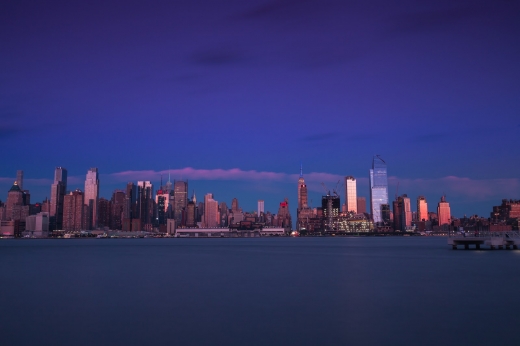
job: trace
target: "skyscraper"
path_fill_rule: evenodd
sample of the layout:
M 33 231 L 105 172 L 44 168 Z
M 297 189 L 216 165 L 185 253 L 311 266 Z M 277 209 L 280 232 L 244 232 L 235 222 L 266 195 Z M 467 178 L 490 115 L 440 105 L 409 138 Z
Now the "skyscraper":
M 357 197 L 357 212 L 360 213 L 366 213 L 366 198 L 364 197 Z
M 130 220 L 136 218 L 137 218 L 136 206 L 136 202 L 137 190 L 134 183 L 132 182 L 127 183 L 127 184 L 125 196 L 124 215 L 124 219 Z
M 114 190 L 111 200 L 111 223 L 110 228 L 113 230 L 122 230 L 122 226 L 124 215 L 125 205 L 126 199 L 125 192 L 121 190 Z
M 109 200 L 108 200 L 104 198 L 99 198 L 98 203 L 98 226 L 101 227 L 106 227 L 110 228 L 112 222 L 111 221 L 112 211 L 111 209 L 112 205 Z
M 352 176 L 348 176 L 346 177 L 345 178 L 345 204 L 348 212 L 352 212 L 356 213 L 358 212 L 357 207 L 357 192 L 356 179 Z
M 404 193 L 402 197 L 403 209 L 402 216 L 403 222 L 402 222 L 405 227 L 405 229 L 407 229 L 411 226 L 412 222 L 412 218 L 411 203 L 410 198 L 405 194 Z
M 188 202 L 186 210 L 186 226 L 189 227 L 195 227 L 196 225 L 196 206 L 195 201 L 194 203 L 193 200 Z
M 66 192 L 67 186 L 67 170 L 62 167 L 56 167 L 54 177 L 54 181 L 51 186 L 50 207 L 50 215 L 52 219 L 51 224 L 53 224 L 51 230 L 58 229 L 62 229 L 63 212 L 63 208 L 64 198 Z
M 261 220 L 262 214 L 265 212 L 264 207 L 264 200 L 258 200 L 258 205 L 257 212 L 258 220 Z
M 388 190 L 387 167 L 385 162 L 379 155 L 375 155 L 373 159 L 372 169 L 370 169 L 370 174 L 369 178 L 370 182 L 370 192 L 371 212 L 374 223 L 379 223 L 383 221 L 382 219 L 381 206 L 383 204 L 388 204 Z
M 16 181 L 18 186 L 22 191 L 23 189 L 23 174 L 24 176 L 23 170 L 18 170 L 17 172 L 17 176 Z
M 175 217 L 177 227 L 183 226 L 182 221 L 182 214 L 187 206 L 187 201 L 188 181 L 174 181 L 174 187 L 173 185 L 174 191 L 174 219 Z
M 280 203 L 277 216 L 278 227 L 291 228 L 292 228 L 292 224 L 291 217 L 289 209 L 289 205 L 288 198 L 285 198 L 283 202 Z
M 417 199 L 417 221 L 427 221 L 429 220 L 428 213 L 427 202 L 425 197 L 420 195 Z
M 297 204 L 298 211 L 308 207 L 308 192 L 303 175 L 302 165 L 301 164 L 300 171 L 300 175 L 298 181 L 298 206 Z
M 405 231 L 411 227 L 412 221 L 412 215 L 410 198 L 405 194 L 401 196 L 397 197 L 393 203 L 394 221 L 394 229 L 396 230 Z
M 138 217 L 141 221 L 141 226 L 146 229 L 151 229 L 152 227 L 154 213 L 153 186 L 150 181 L 138 181 L 137 186 L 137 209 Z
M 231 207 L 232 212 L 235 213 L 239 212 L 239 205 L 238 200 L 237 198 L 233 198 L 232 200 Z
M 63 217 L 63 230 L 70 232 L 79 232 L 82 228 L 84 224 L 84 209 L 89 210 L 84 207 L 84 195 L 81 190 L 77 189 L 64 196 Z
M 302 164 L 300 167 L 300 175 L 298 181 L 298 193 L 296 221 L 296 228 L 298 231 L 307 230 L 309 225 L 309 219 L 313 217 L 313 211 L 309 208 L 308 199 L 308 189 L 303 176 Z
M 87 172 L 85 182 L 84 203 L 89 207 L 88 214 L 86 216 L 86 220 L 87 228 L 90 229 L 96 228 L 98 224 L 98 211 L 99 189 L 99 177 L 97 168 L 92 168 Z
M 445 196 L 441 196 L 441 200 L 438 204 L 437 212 L 438 216 L 438 222 L 439 226 L 448 225 L 451 223 L 451 216 L 449 203 L 446 201 Z
M 214 200 L 212 195 L 213 194 L 209 193 L 205 195 L 204 201 L 205 199 L 204 206 L 204 227 L 210 228 L 217 227 L 220 223 L 220 216 L 218 210 L 218 201 Z
M 18 185 L 16 180 L 13 185 L 9 191 L 6 203 L 6 220 L 25 220 L 26 215 L 22 215 L 22 209 L 24 205 L 24 194 Z M 28 214 L 27 212 L 23 214 Z

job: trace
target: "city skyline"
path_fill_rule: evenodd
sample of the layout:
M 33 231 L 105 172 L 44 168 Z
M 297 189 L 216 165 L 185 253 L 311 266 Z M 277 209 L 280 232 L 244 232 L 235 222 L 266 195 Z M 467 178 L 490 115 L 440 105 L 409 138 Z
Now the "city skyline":
M 334 188 L 334 183 L 344 182 L 341 186 L 346 192 L 345 182 L 354 179 L 358 197 L 365 198 L 365 207 L 369 214 L 371 207 L 369 182 L 370 178 L 358 178 L 348 175 L 343 176 L 319 172 L 304 174 L 300 163 L 300 174 L 286 174 L 273 172 L 230 170 L 195 170 L 190 168 L 182 171 L 193 178 L 185 181 L 181 179 L 174 179 L 175 183 L 182 187 L 180 208 L 186 208 L 185 204 L 187 192 L 187 181 L 190 180 L 193 192 L 198 191 L 203 192 L 201 187 L 205 186 L 209 189 L 203 194 L 219 195 L 210 191 L 220 191 L 219 185 L 241 185 L 251 183 L 274 183 L 280 186 L 289 185 L 290 192 L 283 195 L 284 188 L 263 195 L 270 195 L 275 197 L 267 200 L 265 210 L 275 212 L 283 198 L 288 198 L 291 215 L 297 216 L 298 200 L 299 192 L 294 192 L 294 185 L 300 186 L 300 182 L 304 181 L 308 206 L 313 208 L 320 207 L 320 200 L 324 193 L 322 182 Z M 128 179 L 136 178 L 129 183 L 149 185 L 156 204 L 162 182 L 162 176 L 166 173 L 170 176 L 164 187 L 169 187 L 174 192 L 174 183 L 170 182 L 172 171 L 175 176 L 179 170 L 133 172 L 129 171 L 122 173 L 123 178 L 118 174 L 98 174 L 97 168 L 90 168 L 88 172 L 95 171 L 98 178 L 96 188 L 100 190 L 98 197 L 109 199 L 115 192 L 124 190 Z M 36 181 L 36 186 L 26 186 L 31 195 L 32 201 L 41 202 L 48 198 L 51 206 L 51 216 L 54 211 L 52 194 L 55 186 L 65 178 L 65 187 L 60 187 L 58 191 L 63 191 L 61 198 L 66 194 L 78 190 L 84 192 L 85 177 L 68 175 L 68 170 L 64 167 L 55 167 L 54 180 L 49 180 L 51 187 L 49 195 L 41 185 L 46 183 L 48 179 L 26 179 L 29 183 Z M 425 198 L 432 203 L 448 195 L 452 210 L 463 210 L 456 200 L 449 194 L 444 193 L 440 194 L 428 188 L 429 194 L 419 190 L 417 195 L 407 192 L 407 186 L 412 186 L 407 180 L 403 183 L 390 175 L 389 182 L 394 182 L 396 186 L 390 186 L 388 194 L 392 195 L 391 190 L 400 191 L 414 198 Z M 503 191 L 498 191 L 496 199 L 490 199 L 490 204 L 485 205 L 481 212 L 470 210 L 463 213 L 451 212 L 456 217 L 475 215 L 486 216 L 489 212 L 489 206 L 497 203 L 503 199 L 517 199 L 516 194 L 511 197 L 503 195 Z M 260 195 L 239 196 L 241 205 L 247 205 L 243 210 L 254 211 L 258 208 L 257 203 L 263 192 L 256 192 Z M 237 197 L 237 191 L 226 189 L 228 192 L 215 200 L 232 203 Z M 10 188 L 13 181 L 18 181 L 18 177 L 24 170 L 16 170 L 16 176 L 11 179 L 0 179 L 0 187 L 4 184 Z M 153 181 L 141 181 L 137 176 L 149 178 L 153 176 L 159 176 L 160 184 Z M 390 209 L 395 198 L 388 196 L 388 204 Z M 345 192 L 340 194 L 341 204 L 345 204 Z M 212 173 L 215 173 L 212 180 L 203 179 Z M 446 183 L 444 191 L 450 191 L 450 185 Z M 435 212 L 435 207 L 430 206 L 429 212 Z M 311 182 L 310 188 L 307 188 L 307 181 Z M 376 154 L 373 159 L 381 160 Z M 103 183 L 103 177 L 109 178 Z M 361 187 L 355 183 L 361 181 Z M 456 185 L 462 183 L 455 180 Z M 440 186 L 436 186 L 437 192 Z M 438 181 L 431 184 L 436 185 Z M 5 203 L 5 199 L 0 198 Z
M 276 210 L 279 201 L 288 196 L 294 217 L 296 204 L 293 182 L 298 179 L 297 165 L 303 161 L 310 203 L 318 207 L 324 181 L 330 188 L 346 176 L 356 177 L 358 195 L 364 197 L 370 210 L 367 170 L 371 156 L 378 154 L 388 163 L 389 204 L 393 199 L 399 181 L 399 194 L 424 195 L 431 203 L 446 194 L 454 215 L 486 214 L 489 207 L 504 198 L 519 198 L 520 186 L 517 137 L 520 107 L 520 26 L 518 1 L 446 0 L 425 3 L 406 0 L 395 5 L 381 0 L 368 2 L 265 0 L 213 2 L 215 1 L 134 3 L 119 1 L 60 4 L 56 2 L 31 3 L 21 0 L 0 5 L 0 42 L 2 46 L 0 81 L 0 191 L 9 191 L 17 170 L 24 170 L 23 189 L 30 189 L 36 201 L 48 196 L 47 186 L 56 166 L 68 167 L 70 190 L 84 189 L 85 172 L 90 167 L 99 167 L 101 196 L 109 198 L 115 188 L 123 189 L 127 182 L 150 181 L 156 186 L 172 167 L 172 180 L 191 180 L 201 200 L 207 191 L 228 202 L 240 191 L 242 206 L 254 211 L 257 199 L 264 199 L 266 210 Z

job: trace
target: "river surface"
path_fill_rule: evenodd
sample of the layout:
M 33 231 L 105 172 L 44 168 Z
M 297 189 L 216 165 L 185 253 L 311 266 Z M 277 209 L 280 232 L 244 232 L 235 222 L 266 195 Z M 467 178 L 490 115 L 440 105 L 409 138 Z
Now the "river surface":
M 452 250 L 444 237 L 372 237 L 368 238 L 268 238 L 246 239 L 81 239 L 59 240 L 0 240 L 0 345 L 520 345 L 520 250 Z

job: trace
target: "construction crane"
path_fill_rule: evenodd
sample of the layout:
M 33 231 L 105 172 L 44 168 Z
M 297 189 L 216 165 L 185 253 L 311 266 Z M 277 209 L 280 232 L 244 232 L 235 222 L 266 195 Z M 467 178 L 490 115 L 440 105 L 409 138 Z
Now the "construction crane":
M 322 185 L 327 196 L 331 195 L 330 194 L 330 190 L 328 190 L 326 186 L 322 181 L 321 184 Z
M 337 191 L 338 187 L 339 183 L 340 185 L 341 180 L 338 180 L 338 181 L 334 189 L 333 188 L 333 193 L 338 197 L 340 197 Z

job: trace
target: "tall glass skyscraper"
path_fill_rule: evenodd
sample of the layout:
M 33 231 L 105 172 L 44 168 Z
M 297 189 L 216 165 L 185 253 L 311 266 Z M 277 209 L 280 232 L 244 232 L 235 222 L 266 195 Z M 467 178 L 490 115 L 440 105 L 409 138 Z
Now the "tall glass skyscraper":
M 98 211 L 99 189 L 99 177 L 97 168 L 91 168 L 87 173 L 85 183 L 84 204 L 88 206 L 88 213 L 86 223 L 88 230 L 97 228 L 98 218 Z
M 383 221 L 381 209 L 381 205 L 388 204 L 388 190 L 387 167 L 385 162 L 379 155 L 375 155 L 373 159 L 372 169 L 370 169 L 370 194 L 371 210 L 372 216 L 374 223 L 378 223 Z

